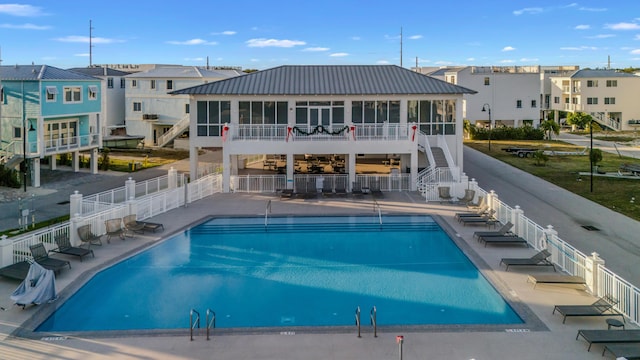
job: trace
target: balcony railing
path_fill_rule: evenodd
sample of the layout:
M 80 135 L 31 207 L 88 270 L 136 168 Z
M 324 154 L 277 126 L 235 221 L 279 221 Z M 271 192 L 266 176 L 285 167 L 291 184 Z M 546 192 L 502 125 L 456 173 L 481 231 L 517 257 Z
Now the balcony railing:
M 45 153 L 55 153 L 62 152 L 79 149 L 96 147 L 99 143 L 99 134 L 90 134 L 88 135 L 78 136 L 65 138 L 61 138 L 49 140 L 45 140 Z
M 235 141 L 325 141 L 391 140 L 408 140 L 412 138 L 414 130 L 412 125 L 403 124 L 359 124 L 353 125 L 335 124 L 333 125 L 297 125 L 293 126 L 287 125 L 234 125 L 230 127 L 228 136 Z

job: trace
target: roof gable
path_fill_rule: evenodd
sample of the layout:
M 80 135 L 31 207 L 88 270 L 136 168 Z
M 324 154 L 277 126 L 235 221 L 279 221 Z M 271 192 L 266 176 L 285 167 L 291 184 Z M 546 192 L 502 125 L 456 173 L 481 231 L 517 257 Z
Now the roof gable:
M 292 66 L 288 65 L 278 67 L 175 91 L 170 94 L 209 95 L 369 95 L 432 94 L 475 94 L 475 91 L 430 77 L 395 65 L 313 65 L 309 66 L 303 65 Z

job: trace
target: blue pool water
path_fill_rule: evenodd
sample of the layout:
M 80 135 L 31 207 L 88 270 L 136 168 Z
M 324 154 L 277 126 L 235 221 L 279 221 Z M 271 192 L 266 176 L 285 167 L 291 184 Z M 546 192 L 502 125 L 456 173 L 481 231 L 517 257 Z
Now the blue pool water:
M 477 324 L 520 324 L 521 319 L 430 216 L 384 216 L 382 228 L 377 217 L 293 217 L 271 218 L 265 229 L 264 218 L 218 218 L 205 222 L 98 273 L 38 327 L 36 331 L 75 331 L 188 328 L 190 308 L 198 310 L 203 316 L 207 307 L 216 313 L 216 328 L 316 326 L 353 326 L 356 306 L 362 309 L 364 322 L 368 323 L 369 309 L 376 306 L 378 325 Z

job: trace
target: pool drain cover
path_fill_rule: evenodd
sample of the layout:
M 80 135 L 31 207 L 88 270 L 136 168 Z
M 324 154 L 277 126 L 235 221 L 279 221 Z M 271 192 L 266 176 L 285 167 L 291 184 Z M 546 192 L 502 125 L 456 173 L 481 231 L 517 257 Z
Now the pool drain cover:
M 582 227 L 587 230 L 590 231 L 598 231 L 601 230 L 596 227 L 591 225 L 583 225 Z

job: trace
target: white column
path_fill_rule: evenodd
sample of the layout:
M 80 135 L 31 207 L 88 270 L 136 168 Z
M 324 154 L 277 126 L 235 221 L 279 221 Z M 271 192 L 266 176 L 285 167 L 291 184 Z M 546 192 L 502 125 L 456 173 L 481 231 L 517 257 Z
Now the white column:
M 72 155 L 72 165 L 74 173 L 79 171 L 79 152 L 77 151 L 75 151 L 71 153 Z
M 55 155 L 51 155 L 50 158 L 50 170 L 56 170 L 57 166 L 57 156 Z
M 130 177 L 125 182 L 125 192 L 126 200 L 135 199 L 136 193 L 135 188 L 136 190 L 136 181 Z
M 7 235 L 2 235 L 0 238 L 0 267 L 8 266 L 13 264 L 13 242 L 8 239 Z
M 595 296 L 600 296 L 604 294 L 598 294 L 598 275 L 599 267 L 604 265 L 605 263 L 603 259 L 599 257 L 599 253 L 593 252 L 590 257 L 585 258 L 585 279 L 587 287 L 588 292 Z
M 516 205 L 511 215 L 512 215 L 510 220 L 511 222 L 514 226 L 512 232 L 513 232 L 518 235 L 521 236 L 521 224 L 520 220 L 523 216 L 523 211 L 520 207 L 520 206 Z
M 76 190 L 74 193 L 70 195 L 70 214 L 81 214 L 82 212 L 82 207 L 83 195 L 81 194 Z
M 231 165 L 231 156 L 236 162 L 237 160 L 236 156 L 232 156 L 228 155 L 223 149 L 223 187 L 222 192 L 225 193 L 229 193 L 230 191 L 230 185 Z
M 40 187 L 41 185 L 41 163 L 40 158 L 34 158 L 32 159 L 33 169 L 33 180 L 33 184 L 31 184 L 35 187 Z
M 82 243 L 78 234 L 77 230 L 80 225 L 81 218 L 79 214 L 80 213 L 72 213 L 73 215 L 70 221 L 69 238 L 72 245 L 73 246 L 78 246 Z
M 346 154 L 347 159 L 346 160 L 348 163 L 348 168 L 349 180 L 350 180 L 349 184 L 346 185 L 350 192 L 352 188 L 352 183 L 356 181 L 356 157 L 355 153 L 348 153 L 350 154 Z
M 198 171 L 197 173 L 198 165 L 198 151 L 197 147 L 193 146 L 190 146 L 189 150 L 190 166 L 190 178 L 192 182 L 198 178 Z
M 91 155 L 90 161 L 91 173 L 94 174 L 98 174 L 98 160 L 99 162 L 98 149 L 96 148 L 92 149 L 91 152 L 90 157 Z
M 417 189 L 418 164 L 418 155 L 417 148 L 414 150 L 412 150 L 410 162 L 411 162 L 410 167 L 410 190 L 412 191 L 416 191 Z
M 295 165 L 295 161 L 294 156 L 291 152 L 286 155 L 287 157 L 287 163 L 286 182 L 287 180 L 286 187 L 288 189 L 293 189 L 293 184 Z
M 168 188 L 171 189 L 175 189 L 177 186 L 177 171 L 175 168 L 171 167 L 168 172 Z

